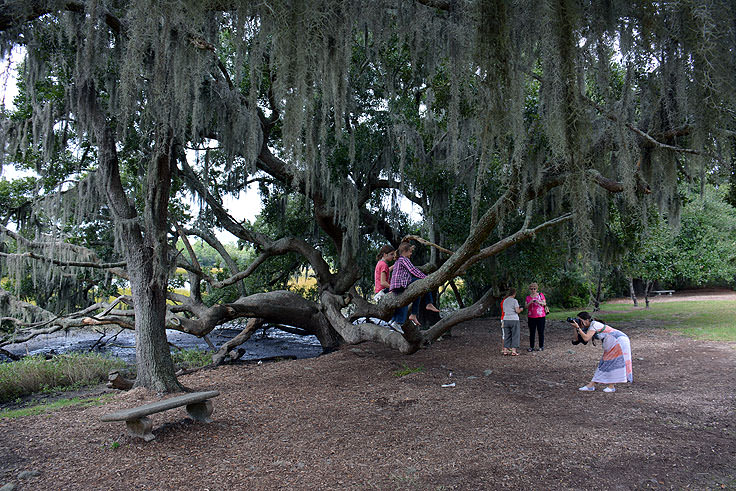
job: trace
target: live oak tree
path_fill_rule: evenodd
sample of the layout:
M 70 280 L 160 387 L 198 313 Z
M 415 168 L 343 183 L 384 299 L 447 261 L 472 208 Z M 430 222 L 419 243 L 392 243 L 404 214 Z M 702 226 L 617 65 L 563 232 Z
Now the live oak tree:
M 133 314 L 107 301 L 61 315 L 27 305 L 3 290 L 9 323 L 31 328 L 28 334 L 72 325 L 112 323 L 136 329 L 139 385 L 162 391 L 179 390 L 166 343 L 165 327 L 204 336 L 219 324 L 238 318 L 251 318 L 244 336 L 265 321 L 316 335 L 324 347 L 373 340 L 410 354 L 460 322 L 484 313 L 493 298 L 492 289 L 423 332 L 407 325 L 405 336 L 370 323 L 354 324 L 350 321 L 367 315 L 387 319 L 396 308 L 485 263 L 495 255 L 547 229 L 560 228 L 577 243 L 589 241 L 617 203 L 646 216 L 648 206 L 677 212 L 676 184 L 679 171 L 728 163 L 730 146 L 721 144 L 734 130 L 734 6 L 729 2 L 608 2 L 468 0 L 331 0 L 174 2 L 94 0 L 10 0 L 0 4 L 1 47 L 6 56 L 15 45 L 25 47 L 24 79 L 28 111 L 4 119 L 2 145 L 5 162 L 30 162 L 43 175 L 64 155 L 77 163 L 56 186 L 4 216 L 0 233 L 7 250 L 0 253 L 10 270 L 22 273 L 42 266 L 47 281 L 93 267 L 129 281 Z M 359 258 L 381 240 L 397 245 L 406 231 L 398 226 L 396 203 L 400 195 L 418 204 L 424 216 L 423 235 L 435 244 L 425 268 L 429 276 L 376 306 L 365 301 L 354 287 L 360 275 Z M 232 217 L 222 198 L 256 182 L 281 201 L 297 195 L 304 219 L 293 235 L 262 231 Z M 319 285 L 315 300 L 284 290 L 248 291 L 242 281 L 283 256 L 310 267 Z M 115 250 L 108 259 L 70 240 L 82 225 L 103 218 L 113 225 Z M 231 276 L 217 281 L 186 247 L 194 235 L 221 251 Z M 224 228 L 258 251 L 254 261 L 241 269 L 212 235 L 213 226 Z M 200 291 L 206 283 L 211 289 L 238 285 L 239 298 L 209 305 Z M 192 292 L 187 297 L 167 290 L 174 266 L 187 268 Z M 190 219 L 178 204 L 185 189 L 199 197 L 202 211 Z M 444 211 L 463 202 L 464 220 L 448 222 Z

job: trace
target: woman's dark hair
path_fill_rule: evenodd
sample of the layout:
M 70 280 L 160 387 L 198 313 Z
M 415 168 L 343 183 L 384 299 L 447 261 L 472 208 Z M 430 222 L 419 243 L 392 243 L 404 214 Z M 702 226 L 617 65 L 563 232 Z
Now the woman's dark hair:
M 592 322 L 595 320 L 596 321 L 605 324 L 605 321 L 599 318 L 593 318 L 587 311 L 583 311 L 576 315 L 580 318 L 584 320 L 588 320 Z
M 576 316 L 584 320 L 591 320 L 592 322 L 592 318 L 590 314 L 586 311 L 583 311 L 579 313 Z
M 594 320 L 590 314 L 586 311 L 583 311 L 579 313 L 578 312 L 577 317 L 583 320 L 587 320 L 592 322 Z M 579 333 L 577 335 L 577 340 L 573 341 L 572 340 L 572 344 L 576 345 L 582 342 L 583 344 L 587 344 L 587 342 L 583 340 Z M 592 342 L 595 347 L 595 343 L 594 339 L 596 338 L 591 338 Z M 587 332 L 587 329 L 583 329 L 586 330 Z
M 508 289 L 507 293 L 507 297 L 514 296 L 516 295 L 516 289 L 512 287 Z
M 393 246 L 387 244 L 387 245 L 382 246 L 378 253 L 377 260 L 381 260 L 385 254 L 390 254 L 388 253 L 394 252 L 394 250 Z

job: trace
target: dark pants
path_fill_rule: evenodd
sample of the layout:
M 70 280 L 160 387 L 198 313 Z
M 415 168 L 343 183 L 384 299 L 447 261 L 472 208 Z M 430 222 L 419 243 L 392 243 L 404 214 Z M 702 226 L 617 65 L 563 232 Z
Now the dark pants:
M 402 325 L 406 322 L 408 315 L 408 304 L 407 306 L 399 307 L 395 312 L 392 320 Z M 416 299 L 412 304 L 412 309 L 411 313 L 414 315 L 418 314 L 422 298 L 424 298 L 428 304 L 433 302 L 433 296 L 431 292 L 427 292 L 424 296 Z M 397 295 L 404 292 L 405 288 L 397 288 L 392 291 Z M 409 284 L 419 279 L 413 276 Z
M 529 337 L 530 347 L 534 349 L 535 341 L 535 333 L 538 333 L 539 339 L 539 347 L 542 348 L 544 347 L 544 335 L 545 323 L 546 317 L 541 317 L 537 318 L 528 318 L 529 333 Z

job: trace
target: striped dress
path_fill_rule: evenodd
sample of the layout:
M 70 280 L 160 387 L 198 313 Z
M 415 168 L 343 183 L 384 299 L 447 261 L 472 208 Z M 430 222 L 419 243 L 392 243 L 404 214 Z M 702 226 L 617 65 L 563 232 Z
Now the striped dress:
M 603 354 L 592 380 L 593 382 L 606 384 L 632 382 L 633 380 L 632 361 L 630 341 L 626 334 L 609 326 L 594 320 L 590 327 L 596 330 L 595 338 L 602 340 L 603 348 Z

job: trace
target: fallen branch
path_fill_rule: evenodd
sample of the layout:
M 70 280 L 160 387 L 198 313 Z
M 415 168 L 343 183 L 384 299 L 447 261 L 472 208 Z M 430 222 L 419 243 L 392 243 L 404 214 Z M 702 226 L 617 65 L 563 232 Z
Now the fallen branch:
M 233 349 L 247 341 L 257 329 L 263 325 L 264 321 L 260 318 L 251 318 L 242 331 L 232 339 L 223 344 L 217 352 L 212 357 L 212 361 L 215 366 L 221 364 Z

